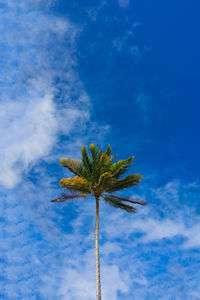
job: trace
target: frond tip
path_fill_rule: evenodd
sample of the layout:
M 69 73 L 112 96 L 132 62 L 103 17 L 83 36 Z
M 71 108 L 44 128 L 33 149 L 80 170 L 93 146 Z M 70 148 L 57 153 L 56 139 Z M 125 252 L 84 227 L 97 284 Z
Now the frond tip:
M 62 197 L 59 197 L 55 199 L 51 200 L 51 202 L 64 202 L 64 201 L 73 199 L 78 198 L 86 197 L 88 195 L 84 194 L 80 194 L 76 195 L 70 194 L 72 195 L 66 195 Z

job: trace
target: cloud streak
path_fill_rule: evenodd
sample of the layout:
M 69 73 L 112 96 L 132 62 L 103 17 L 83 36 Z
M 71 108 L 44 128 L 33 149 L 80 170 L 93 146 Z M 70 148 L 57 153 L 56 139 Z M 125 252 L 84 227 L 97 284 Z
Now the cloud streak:
M 3 57 L 0 75 L 1 86 L 0 99 L 1 116 L 0 127 L 0 155 L 1 159 L 0 164 L 0 182 L 8 188 L 14 187 L 21 179 L 24 172 L 29 170 L 36 163 L 47 156 L 58 141 L 59 133 L 67 136 L 75 129 L 78 131 L 89 119 L 89 99 L 74 69 L 76 62 L 73 54 L 76 46 L 76 37 L 79 29 L 68 21 L 64 19 L 48 15 L 25 1 L 14 2 L 6 2 L 0 13 L 0 25 L 2 36 L 1 57 Z

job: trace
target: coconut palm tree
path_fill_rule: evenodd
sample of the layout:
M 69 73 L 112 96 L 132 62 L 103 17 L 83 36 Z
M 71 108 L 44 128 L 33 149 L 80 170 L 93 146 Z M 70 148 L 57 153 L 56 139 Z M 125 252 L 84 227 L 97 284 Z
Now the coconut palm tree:
M 96 276 L 96 299 L 101 300 L 100 264 L 99 255 L 99 198 L 104 198 L 105 202 L 117 208 L 120 208 L 128 212 L 134 212 L 137 210 L 131 205 L 134 204 L 147 205 L 145 201 L 129 199 L 125 197 L 120 197 L 112 193 L 131 187 L 138 184 L 141 180 L 142 176 L 138 174 L 127 175 L 125 178 L 121 178 L 128 170 L 132 163 L 134 158 L 133 156 L 127 159 L 114 162 L 117 156 L 113 157 L 110 145 L 109 144 L 105 152 L 101 151 L 103 147 L 99 148 L 92 144 L 90 146 L 91 155 L 88 155 L 86 148 L 82 146 L 82 159 L 78 160 L 63 158 L 60 160 L 60 164 L 76 176 L 72 178 L 62 178 L 59 183 L 61 187 L 66 189 L 71 193 L 51 201 L 54 202 L 61 202 L 70 199 L 92 196 L 96 201 L 96 212 L 95 235 L 95 254 Z

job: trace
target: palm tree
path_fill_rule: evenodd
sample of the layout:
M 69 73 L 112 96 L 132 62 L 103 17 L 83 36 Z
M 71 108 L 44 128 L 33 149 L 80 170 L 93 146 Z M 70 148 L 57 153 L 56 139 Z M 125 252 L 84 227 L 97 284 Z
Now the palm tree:
M 78 160 L 63 158 L 60 160 L 60 164 L 71 172 L 76 176 L 73 178 L 62 178 L 59 183 L 61 187 L 65 188 L 72 194 L 67 194 L 64 196 L 50 201 L 55 202 L 61 202 L 70 199 L 92 196 L 96 199 L 96 212 L 95 235 L 95 254 L 96 276 L 96 299 L 101 300 L 100 264 L 99 255 L 99 198 L 104 198 L 105 202 L 115 207 L 120 208 L 128 212 L 136 212 L 136 208 L 129 204 L 135 204 L 146 205 L 146 201 L 136 200 L 132 200 L 112 194 L 113 193 L 130 187 L 136 185 L 141 181 L 142 177 L 140 174 L 127 175 L 126 177 L 121 179 L 122 175 L 127 172 L 132 163 L 134 158 L 133 156 L 127 159 L 118 161 L 114 163 L 115 157 L 112 156 L 112 151 L 109 144 L 105 152 L 102 151 L 102 147 L 98 148 L 93 144 L 90 145 L 91 156 L 89 156 L 84 145 L 82 148 L 82 159 Z

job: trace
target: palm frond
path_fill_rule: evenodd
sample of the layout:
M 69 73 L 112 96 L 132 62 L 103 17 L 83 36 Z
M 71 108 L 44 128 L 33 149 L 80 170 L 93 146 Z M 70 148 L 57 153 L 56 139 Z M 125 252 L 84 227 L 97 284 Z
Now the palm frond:
M 109 192 L 113 192 L 128 188 L 136 185 L 141 181 L 142 177 L 140 174 L 134 174 L 130 175 L 127 175 L 124 179 L 114 180 L 108 186 L 104 188 L 104 191 Z
M 82 193 L 91 193 L 91 190 L 87 181 L 80 177 L 76 176 L 76 177 L 72 179 L 70 178 L 62 178 L 59 183 L 60 186 L 65 188 L 70 191 L 74 191 Z
M 86 180 L 90 182 L 91 178 L 91 176 L 88 172 L 87 168 L 82 164 L 84 163 L 82 163 L 79 168 L 78 171 L 81 176 L 82 177 L 86 179 Z
M 112 151 L 112 150 L 110 145 L 109 143 L 105 152 L 105 154 L 107 154 L 110 158 Z
M 123 174 L 127 172 L 133 161 L 134 157 L 135 156 L 133 156 L 129 158 L 124 160 L 120 160 L 112 165 L 111 171 L 113 175 L 113 177 L 118 178 L 120 178 Z
M 86 149 L 83 145 L 82 150 L 82 160 L 83 164 L 85 167 L 89 176 L 91 176 L 92 172 L 92 163 L 90 157 L 89 157 Z
M 118 200 L 117 202 L 115 198 L 114 200 L 111 196 L 103 196 L 103 198 L 106 202 L 112 206 L 117 207 L 115 208 L 120 208 L 127 211 L 128 212 L 135 212 L 136 210 L 133 206 L 125 204 Z
M 99 162 L 99 176 L 106 172 L 109 172 L 112 166 L 112 161 L 110 157 L 105 153 L 102 155 L 101 156 Z
M 95 144 L 90 144 L 90 150 L 92 155 L 93 163 L 96 163 L 98 156 L 99 152 L 99 148 L 94 145 Z
M 92 157 L 92 183 L 94 184 L 98 181 L 96 180 L 98 176 L 97 174 L 98 172 L 98 168 L 99 156 L 100 156 L 99 153 L 99 148 L 97 147 L 93 144 L 91 144 L 90 147 L 90 149 Z
M 112 174 L 110 172 L 106 172 L 100 175 L 102 176 L 99 177 L 98 186 L 98 192 L 102 192 L 100 191 L 102 190 L 104 185 L 108 185 L 112 178 Z
M 87 170 L 83 163 L 79 160 L 70 159 L 66 158 L 62 158 L 60 161 L 60 164 L 74 174 L 80 177 L 82 177 L 88 180 L 89 179 L 89 175 Z
M 99 180 L 100 176 L 104 173 L 110 171 L 111 165 L 112 167 L 112 162 L 110 157 L 106 152 L 106 150 L 103 154 L 102 149 L 102 147 L 100 148 L 97 147 L 93 144 L 90 145 L 90 149 L 92 156 L 92 173 L 93 183 L 96 184 Z M 110 151 L 107 152 L 110 153 Z
M 111 159 L 112 163 L 116 158 L 118 155 L 116 155 Z
M 62 166 L 66 168 L 74 174 L 78 176 L 82 176 L 81 175 L 79 172 L 81 164 L 81 161 L 71 159 L 67 158 L 63 158 L 59 161 Z
M 107 195 L 104 196 L 110 196 L 114 199 L 121 201 L 129 202 L 135 204 L 139 204 L 145 206 L 147 205 L 147 202 L 145 200 L 135 199 L 133 200 L 128 198 L 122 197 L 121 197 L 111 194 Z
M 59 197 L 55 199 L 51 200 L 51 202 L 64 202 L 64 201 L 73 199 L 78 198 L 86 197 L 86 194 L 80 194 L 76 195 L 70 194 L 72 195 L 66 195 L 62 197 Z

